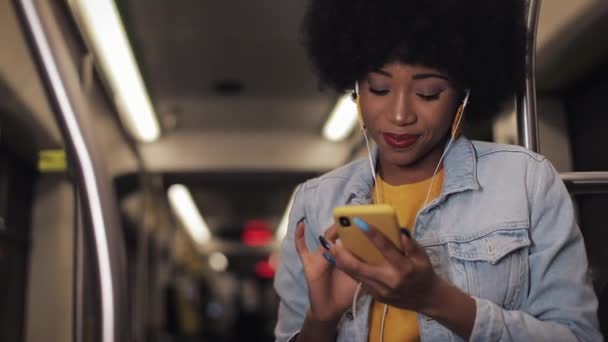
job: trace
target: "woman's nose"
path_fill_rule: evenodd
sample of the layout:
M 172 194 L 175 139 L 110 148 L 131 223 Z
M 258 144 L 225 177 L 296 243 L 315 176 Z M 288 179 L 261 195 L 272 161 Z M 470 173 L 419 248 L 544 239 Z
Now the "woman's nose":
M 412 106 L 411 107 L 411 102 L 407 95 L 402 93 L 395 97 L 394 104 L 391 109 L 389 113 L 390 119 L 395 125 L 400 126 L 405 126 L 410 125 L 416 122 L 417 116 Z

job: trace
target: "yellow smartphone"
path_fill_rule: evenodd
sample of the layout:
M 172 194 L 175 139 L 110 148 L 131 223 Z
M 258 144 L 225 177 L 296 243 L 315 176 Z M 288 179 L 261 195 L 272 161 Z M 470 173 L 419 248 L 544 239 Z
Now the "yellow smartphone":
M 361 229 L 354 225 L 353 220 L 359 218 L 374 226 L 396 246 L 401 251 L 400 233 L 397 215 L 395 210 L 392 206 L 384 204 L 377 204 L 375 205 L 353 205 L 336 207 L 333 212 L 335 221 L 338 226 L 338 235 L 343 246 L 360 259 L 371 264 L 379 264 L 383 262 L 384 256 L 367 237 Z

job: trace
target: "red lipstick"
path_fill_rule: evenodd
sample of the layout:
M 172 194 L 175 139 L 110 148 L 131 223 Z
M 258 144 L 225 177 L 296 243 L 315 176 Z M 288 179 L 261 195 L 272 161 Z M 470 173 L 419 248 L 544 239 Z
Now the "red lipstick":
M 416 143 L 419 137 L 418 135 L 413 135 L 407 134 L 399 135 L 387 133 L 383 133 L 383 138 L 387 144 L 394 148 L 400 149 L 404 149 L 409 147 Z

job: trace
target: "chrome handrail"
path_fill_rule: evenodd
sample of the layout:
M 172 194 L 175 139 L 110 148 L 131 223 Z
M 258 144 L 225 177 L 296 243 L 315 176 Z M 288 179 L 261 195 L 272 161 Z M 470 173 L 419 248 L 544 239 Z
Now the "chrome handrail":
M 524 73 L 525 79 L 521 89 L 516 93 L 516 100 L 518 131 L 518 139 L 520 144 L 530 150 L 536 152 L 540 151 L 538 127 L 536 93 L 536 46 L 539 16 L 540 14 L 541 0 L 528 0 L 526 11 L 526 26 L 527 30 L 525 68 Z
M 53 33 L 50 19 L 51 11 L 44 11 L 39 0 L 14 0 L 25 32 L 28 37 L 33 56 L 36 61 L 57 121 L 59 125 L 73 169 L 81 195 L 84 224 L 83 231 L 85 238 L 92 239 L 93 257 L 100 294 L 101 325 L 99 341 L 110 342 L 123 340 L 124 330 L 117 326 L 124 323 L 121 305 L 126 287 L 124 283 L 124 247 L 120 249 L 120 227 L 116 206 L 112 201 L 114 197 L 112 183 L 103 173 L 103 163 L 96 153 L 94 132 L 84 123 L 91 118 L 90 111 L 83 99 L 79 97 L 69 81 L 74 81 L 74 72 L 68 68 L 67 63 L 59 58 L 62 47 Z
M 604 194 L 608 193 L 608 172 L 570 172 L 566 173 L 561 173 L 562 179 L 569 190 L 571 194 L 577 195 L 584 194 Z

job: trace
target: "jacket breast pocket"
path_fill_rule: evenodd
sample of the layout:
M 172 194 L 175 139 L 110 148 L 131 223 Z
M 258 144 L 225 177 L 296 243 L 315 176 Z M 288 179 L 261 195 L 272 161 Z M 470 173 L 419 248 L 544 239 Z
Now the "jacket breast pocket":
M 460 284 L 471 295 L 489 300 L 507 309 L 514 309 L 522 301 L 522 297 L 527 291 L 529 259 L 528 260 L 530 241 L 528 227 L 520 228 L 512 228 L 508 229 L 495 229 L 486 234 L 482 234 L 466 239 L 455 239 L 447 242 L 446 246 L 450 261 L 451 278 Z

